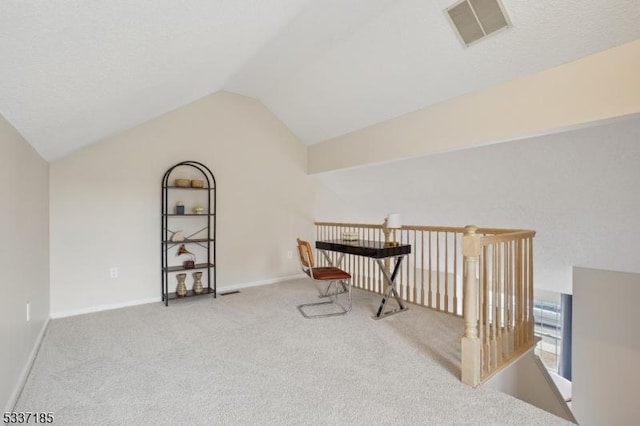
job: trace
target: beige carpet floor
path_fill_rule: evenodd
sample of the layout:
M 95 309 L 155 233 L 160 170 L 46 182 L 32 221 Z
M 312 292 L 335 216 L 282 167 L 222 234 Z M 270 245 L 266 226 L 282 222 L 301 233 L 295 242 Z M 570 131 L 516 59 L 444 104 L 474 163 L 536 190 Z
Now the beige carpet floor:
M 310 280 L 299 280 L 246 289 L 235 295 L 193 298 L 176 301 L 165 307 L 161 302 L 51 321 L 15 411 L 53 411 L 56 425 L 509 425 L 565 425 L 570 423 L 493 389 L 467 387 L 459 381 L 461 319 L 410 305 L 410 310 L 378 321 L 372 318 L 381 296 L 362 291 L 354 291 L 354 309 L 348 315 L 314 320 L 304 319 L 296 309 L 296 305 L 317 300 L 318 292 Z

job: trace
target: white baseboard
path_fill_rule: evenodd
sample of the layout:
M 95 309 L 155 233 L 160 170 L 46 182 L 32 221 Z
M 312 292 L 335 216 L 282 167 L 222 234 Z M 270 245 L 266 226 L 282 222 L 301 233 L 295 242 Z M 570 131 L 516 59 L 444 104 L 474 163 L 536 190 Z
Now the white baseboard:
M 158 297 L 151 298 L 148 298 L 111 304 L 102 305 L 78 309 L 62 311 L 51 313 L 51 318 L 55 319 L 91 313 L 145 304 L 160 302 L 162 298 Z M 229 291 L 233 291 L 245 288 L 267 285 L 307 277 L 303 274 L 294 275 L 274 278 L 257 281 L 234 284 L 222 287 L 218 287 L 217 292 L 218 294 Z
M 245 288 L 255 287 L 265 285 L 273 284 L 307 277 L 306 275 L 301 273 L 301 274 L 274 278 L 257 281 L 242 283 L 234 284 L 218 288 L 217 291 L 218 294 L 223 293 L 229 291 L 233 291 Z
M 28 357 L 27 361 L 22 370 L 18 381 L 13 392 L 10 397 L 5 408 L 4 412 L 12 412 L 23 389 L 28 377 L 43 339 L 49 324 L 50 319 L 47 317 L 37 337 L 33 347 Z
M 155 297 L 151 298 L 148 298 L 111 304 L 102 305 L 84 308 L 63 311 L 51 313 L 51 318 L 54 319 L 67 317 L 85 314 L 98 312 L 126 307 L 158 302 L 162 299 L 159 297 Z

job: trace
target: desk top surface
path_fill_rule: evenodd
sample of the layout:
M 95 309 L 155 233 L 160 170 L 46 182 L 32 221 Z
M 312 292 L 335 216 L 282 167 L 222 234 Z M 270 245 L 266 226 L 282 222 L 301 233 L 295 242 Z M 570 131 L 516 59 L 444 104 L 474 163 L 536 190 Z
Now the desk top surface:
M 392 246 L 380 241 L 360 240 L 340 240 L 320 240 L 316 241 L 316 249 L 327 250 L 350 254 L 358 255 L 375 258 L 383 258 L 404 255 L 411 253 L 411 245 L 407 244 L 401 244 Z

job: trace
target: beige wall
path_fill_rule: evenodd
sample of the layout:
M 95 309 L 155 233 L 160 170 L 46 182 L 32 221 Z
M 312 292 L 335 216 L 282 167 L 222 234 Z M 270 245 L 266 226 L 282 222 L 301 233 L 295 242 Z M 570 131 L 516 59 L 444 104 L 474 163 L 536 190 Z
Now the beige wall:
M 1 279 L 0 286 L 0 404 L 6 411 L 11 409 L 36 349 L 38 341 L 49 317 L 49 224 L 48 220 L 49 192 L 49 166 L 4 118 L 0 115 L 0 141 L 1 145 L 0 170 L 2 208 L 0 210 L 0 227 L 3 239 L 0 260 Z M 30 303 L 31 321 L 26 320 L 26 303 Z
M 287 251 L 293 250 L 296 236 L 311 234 L 313 217 L 312 192 L 306 169 L 306 147 L 272 114 L 256 100 L 233 94 L 221 92 L 207 97 L 57 161 L 51 164 L 51 310 L 53 316 L 99 307 L 160 299 L 160 189 L 162 175 L 169 166 L 184 160 L 199 160 L 212 170 L 217 180 L 218 266 L 218 288 L 296 275 L 300 272 L 296 258 L 287 259 Z M 111 267 L 119 267 L 119 278 L 111 279 L 108 272 Z
M 640 112 L 640 41 L 636 41 L 545 71 L 468 94 L 311 146 L 309 153 L 309 173 L 315 173 L 457 150 L 554 132 Z
M 575 267 L 574 272 L 572 373 L 572 409 L 580 425 L 640 425 L 640 406 L 637 399 L 640 394 L 640 334 L 638 330 L 640 315 L 637 304 L 640 299 L 640 274 Z
M 393 211 L 401 214 L 405 224 L 460 226 L 475 224 L 479 226 L 530 229 L 538 231 L 534 243 L 534 280 L 537 288 L 566 293 L 572 293 L 572 266 L 577 264 L 600 268 L 640 272 L 638 257 L 632 248 L 640 241 L 640 229 L 636 224 L 640 207 L 640 192 L 637 188 L 640 177 L 640 115 L 613 123 L 545 136 L 383 164 L 318 174 L 314 176 L 317 186 L 316 216 L 319 220 L 367 223 L 381 223 L 386 215 Z

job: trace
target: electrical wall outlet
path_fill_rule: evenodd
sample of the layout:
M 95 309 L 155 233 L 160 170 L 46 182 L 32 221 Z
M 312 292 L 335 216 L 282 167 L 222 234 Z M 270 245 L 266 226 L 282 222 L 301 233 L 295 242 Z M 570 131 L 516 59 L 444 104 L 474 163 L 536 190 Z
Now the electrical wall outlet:
M 30 320 L 30 302 L 27 302 L 26 305 L 26 321 L 29 322 Z
M 290 250 L 288 251 L 287 252 L 287 259 L 291 259 L 293 258 L 293 254 L 291 250 Z
M 118 278 L 118 267 L 111 267 L 110 270 L 110 277 L 111 279 L 115 279 Z

